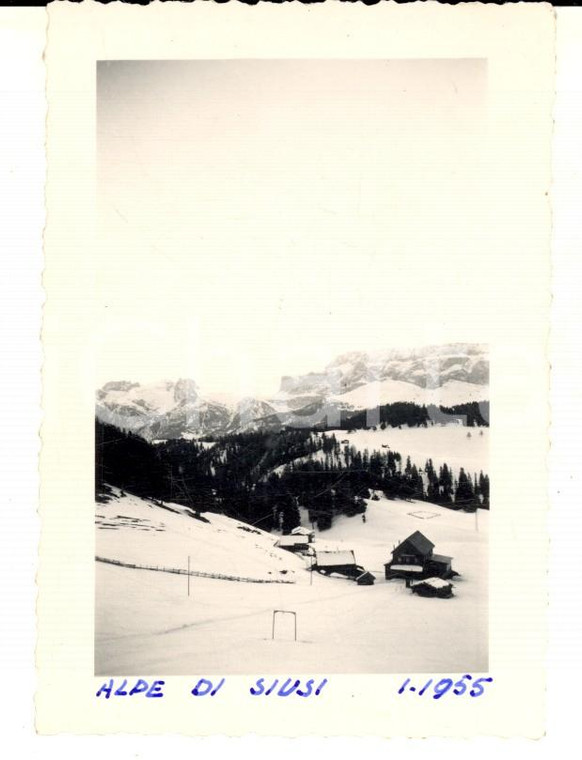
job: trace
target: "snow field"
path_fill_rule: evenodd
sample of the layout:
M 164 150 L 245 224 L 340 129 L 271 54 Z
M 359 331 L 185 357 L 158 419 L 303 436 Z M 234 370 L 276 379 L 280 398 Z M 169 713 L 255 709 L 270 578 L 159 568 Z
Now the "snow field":
M 431 389 L 418 386 L 412 383 L 391 379 L 370 382 L 346 393 L 331 396 L 330 399 L 353 409 L 371 409 L 380 405 L 398 402 L 409 402 L 421 405 L 427 405 L 434 404 L 448 407 L 463 403 L 475 401 L 479 402 L 489 399 L 489 387 L 457 380 L 452 380 L 437 388 Z
M 424 468 L 426 462 L 430 457 L 436 470 L 445 463 L 452 469 L 454 477 L 458 477 L 459 470 L 462 466 L 469 475 L 478 474 L 482 470 L 485 475 L 489 471 L 489 428 L 468 428 L 456 425 L 436 426 L 425 428 L 407 427 L 370 430 L 358 430 L 348 433 L 343 430 L 330 430 L 326 435 L 334 434 L 339 441 L 347 440 L 349 445 L 362 452 L 367 449 L 369 453 L 376 451 L 387 452 L 388 448 L 401 454 L 403 458 L 402 466 L 404 467 L 407 455 L 411 457 L 411 462 L 419 468 Z M 317 456 L 323 458 L 322 452 L 317 452 Z
M 354 549 L 357 562 L 376 575 L 376 586 L 362 587 L 340 576 L 325 577 L 307 570 L 310 561 L 273 547 L 278 535 L 239 530 L 242 524 L 219 515 L 205 514 L 212 523 L 206 524 L 183 514 L 171 513 L 131 495 L 98 507 L 97 554 L 116 560 L 176 566 L 176 555 L 192 556 L 192 569 L 258 577 L 293 579 L 294 585 L 248 583 L 190 577 L 190 598 L 187 594 L 187 577 L 96 563 L 96 635 L 95 666 L 97 675 L 171 675 L 220 674 L 447 672 L 487 670 L 487 513 L 465 514 L 422 503 L 380 500 L 368 502 L 367 519 L 339 517 L 330 530 L 316 534 L 316 546 Z M 383 568 L 394 544 L 420 529 L 435 545 L 435 552 L 454 556 L 453 567 L 463 575 L 453 583 L 455 595 L 450 601 L 414 596 L 401 581 L 385 581 Z M 277 621 L 276 640 L 271 640 L 272 611 L 278 608 L 297 612 L 298 642 L 293 641 L 292 616 Z M 430 520 L 419 519 L 413 513 L 434 512 Z M 118 527 L 103 526 L 103 520 Z
M 173 504 L 166 509 L 131 495 L 98 505 L 96 511 L 97 534 L 95 551 L 97 556 L 130 563 L 173 568 L 187 568 L 189 555 L 192 570 L 268 580 L 293 579 L 297 571 L 303 571 L 304 563 L 300 558 L 275 547 L 276 536 L 217 514 L 205 513 L 207 523 L 190 517 L 186 508 Z

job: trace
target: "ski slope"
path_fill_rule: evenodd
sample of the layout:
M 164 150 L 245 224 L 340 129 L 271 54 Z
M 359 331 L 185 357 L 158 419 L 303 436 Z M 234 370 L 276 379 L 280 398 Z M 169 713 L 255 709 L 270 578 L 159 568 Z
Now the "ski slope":
M 279 535 L 241 530 L 242 523 L 206 512 L 209 524 L 193 519 L 179 506 L 173 513 L 130 495 L 97 505 L 97 555 L 140 564 L 186 563 L 190 553 L 192 570 L 243 575 L 268 580 L 293 580 L 293 584 L 236 582 L 191 576 L 189 597 L 187 576 L 96 563 L 95 669 L 97 675 L 154 675 L 306 673 L 479 672 L 487 669 L 487 513 L 463 514 L 421 502 L 387 501 L 369 501 L 366 524 L 359 518 L 338 517 L 331 529 L 316 535 L 315 547 L 353 548 L 357 562 L 376 575 L 376 585 L 365 587 L 339 576 L 325 577 L 309 571 L 310 560 L 273 547 Z M 420 529 L 435 545 L 436 552 L 454 556 L 453 567 L 463 575 L 454 584 L 455 595 L 450 601 L 413 596 L 401 581 L 384 581 L 383 567 L 394 544 Z M 297 614 L 298 640 L 294 641 L 290 618 L 277 624 L 275 640 L 270 639 L 273 609 L 293 610 Z

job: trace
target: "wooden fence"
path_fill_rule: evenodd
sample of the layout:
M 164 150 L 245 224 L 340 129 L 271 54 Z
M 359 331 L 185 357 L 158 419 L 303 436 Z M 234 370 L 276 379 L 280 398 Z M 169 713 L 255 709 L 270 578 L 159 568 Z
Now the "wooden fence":
M 200 577 L 233 581 L 255 583 L 265 583 L 294 584 L 296 581 L 279 579 L 259 579 L 214 573 L 207 573 L 200 571 L 191 571 L 181 568 L 173 568 L 132 563 L 101 557 L 96 555 L 95 560 L 99 562 L 120 566 L 133 569 L 140 569 Z

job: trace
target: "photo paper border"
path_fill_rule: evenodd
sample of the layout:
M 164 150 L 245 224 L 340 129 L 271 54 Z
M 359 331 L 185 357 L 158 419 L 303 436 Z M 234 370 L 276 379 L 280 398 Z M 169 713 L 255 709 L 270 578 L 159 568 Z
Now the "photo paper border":
M 451 736 L 540 736 L 543 731 L 547 537 L 548 363 L 551 216 L 548 195 L 551 178 L 551 111 L 554 88 L 554 14 L 549 5 L 483 6 L 383 5 L 370 8 L 341 5 L 271 7 L 150 5 L 146 8 L 58 4 L 51 5 L 46 56 L 48 71 L 48 162 L 44 344 L 41 515 L 43 520 L 40 555 L 37 726 L 40 733 L 162 733 L 290 736 L 309 735 Z M 259 709 L 247 692 L 254 678 L 231 677 L 220 701 L 192 703 L 192 678 L 167 678 L 163 700 L 103 701 L 94 697 L 102 679 L 93 678 L 93 438 L 94 396 L 92 347 L 96 336 L 91 291 L 98 253 L 95 249 L 95 61 L 101 59 L 226 58 L 487 57 L 489 64 L 491 125 L 498 137 L 498 165 L 507 171 L 501 197 L 511 201 L 511 209 L 499 202 L 500 222 L 506 226 L 508 248 L 520 251 L 512 257 L 492 255 L 492 276 L 516 283 L 511 302 L 500 300 L 498 321 L 485 323 L 472 340 L 491 345 L 491 478 L 493 483 L 490 545 L 490 672 L 495 684 L 485 699 L 445 702 L 417 700 L 413 706 L 396 695 L 402 676 L 334 676 L 321 703 L 271 701 Z M 513 468 L 527 471 L 527 488 L 513 478 Z

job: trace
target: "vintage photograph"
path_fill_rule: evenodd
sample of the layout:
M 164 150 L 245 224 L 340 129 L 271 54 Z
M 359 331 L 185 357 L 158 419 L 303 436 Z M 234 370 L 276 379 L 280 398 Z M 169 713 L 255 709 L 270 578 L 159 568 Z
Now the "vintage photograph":
M 484 212 L 479 200 L 487 94 L 487 64 L 481 59 L 404 60 L 273 60 L 99 61 L 97 65 L 97 195 L 100 256 L 95 273 L 98 337 L 95 388 L 95 674 L 392 673 L 484 672 L 488 666 L 488 522 L 490 507 L 489 428 L 489 347 L 462 329 L 467 315 L 479 313 L 481 256 L 467 262 L 467 250 L 480 251 Z M 437 254 L 447 249 L 446 268 Z

